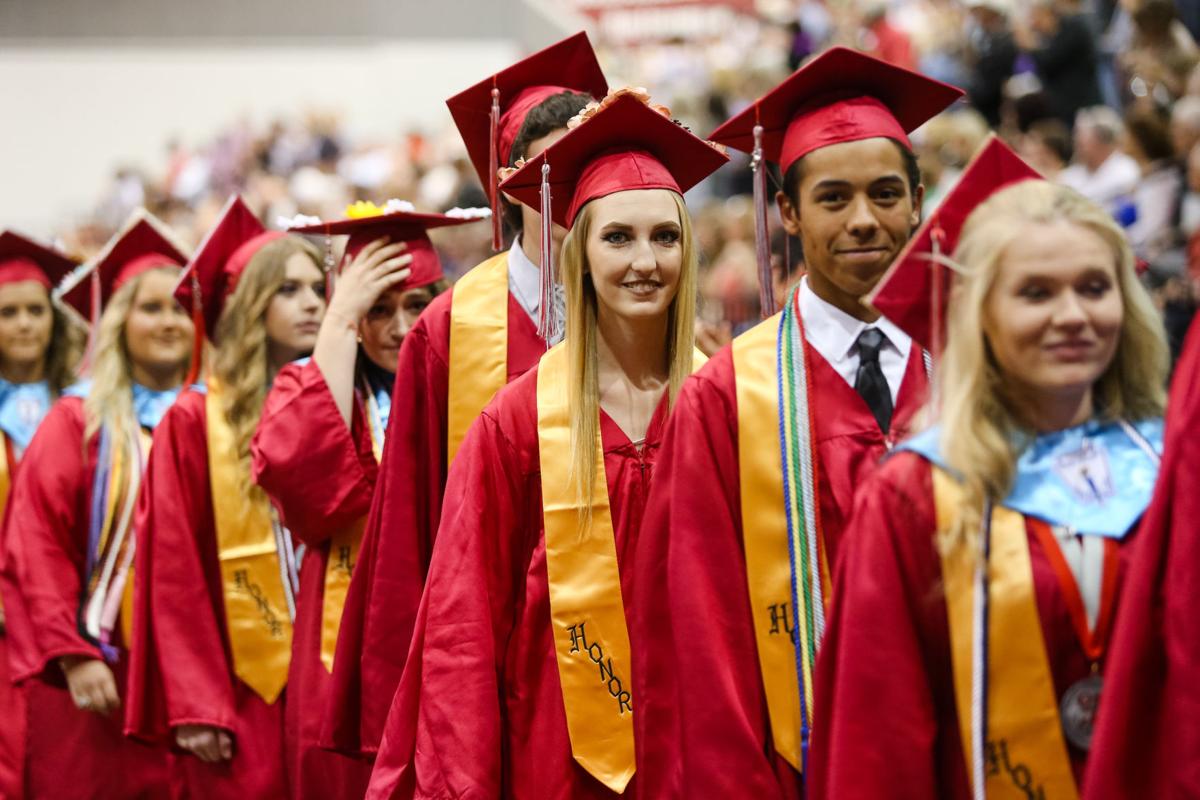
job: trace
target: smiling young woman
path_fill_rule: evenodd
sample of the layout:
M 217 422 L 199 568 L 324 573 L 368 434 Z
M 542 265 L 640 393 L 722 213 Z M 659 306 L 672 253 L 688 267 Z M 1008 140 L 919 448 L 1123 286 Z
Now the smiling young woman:
M 71 387 L 49 413 L 26 452 L 24 469 L 15 485 L 7 520 L 4 592 L 12 634 L 12 660 L 29 702 L 26 775 L 28 796 L 169 796 L 166 751 L 124 739 L 118 710 L 127 691 L 131 620 L 127 601 L 132 595 L 131 575 L 135 538 L 132 521 L 151 433 L 180 390 L 191 350 L 192 324 L 172 296 L 184 257 L 159 222 L 139 213 L 81 273 L 99 283 L 100 313 L 90 379 Z M 88 310 L 91 289 L 86 281 L 65 295 Z M 61 765 L 73 766 L 68 777 Z
M 449 474 L 444 513 L 408 660 L 372 776 L 371 796 L 403 797 L 416 785 L 435 795 L 610 797 L 635 792 L 634 688 L 627 618 L 632 556 L 665 421 L 682 381 L 701 360 L 692 345 L 697 263 L 692 228 L 681 194 L 723 163 L 726 157 L 629 93 L 620 93 L 503 183 L 503 190 L 567 228 L 559 270 L 566 294 L 566 340 L 550 349 L 535 369 L 500 392 L 469 432 Z M 543 166 L 547 164 L 557 205 L 544 205 Z
M 284 748 L 284 692 L 290 660 L 296 586 L 295 554 L 291 536 L 276 517 L 264 492 L 252 484 L 250 446 L 271 380 L 286 364 L 312 351 L 325 309 L 325 281 L 318 249 L 298 237 L 266 231 L 236 196 L 191 262 L 176 294 L 195 314 L 214 341 L 214 359 L 205 386 L 185 391 L 156 428 L 139 515 L 134 608 L 134 643 L 126 727 L 131 736 L 171 743 L 187 753 L 172 761 L 173 784 L 201 797 L 284 797 L 287 793 Z
M 1108 654 L 1107 641 L 1138 520 L 1149 502 L 1161 451 L 1167 353 L 1158 315 L 1136 277 L 1131 248 L 1107 213 L 1071 190 L 1032 178 L 1001 189 L 970 213 L 952 256 L 956 266 L 940 380 L 941 424 L 905 443 L 859 491 L 842 560 L 818 678 L 813 786 L 817 797 L 967 798 L 985 782 L 988 797 L 1019 791 L 1050 797 L 1078 798 Z

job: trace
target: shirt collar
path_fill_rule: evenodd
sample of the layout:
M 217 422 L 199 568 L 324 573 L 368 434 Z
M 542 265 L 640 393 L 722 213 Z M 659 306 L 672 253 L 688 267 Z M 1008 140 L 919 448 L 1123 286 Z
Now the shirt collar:
M 514 240 L 508 256 L 508 271 L 510 288 L 523 308 L 534 318 L 539 310 L 541 285 L 540 267 L 532 262 L 526 255 L 521 246 L 521 237 L 517 236 Z
M 911 338 L 883 315 L 870 324 L 854 317 L 819 297 L 811 290 L 806 276 L 802 280 L 800 299 L 800 308 L 805 328 L 805 337 L 820 352 L 835 362 L 842 362 L 850 356 L 862 331 L 869 327 L 876 327 L 884 334 L 889 345 L 900 353 L 902 358 L 907 359 L 911 349 Z

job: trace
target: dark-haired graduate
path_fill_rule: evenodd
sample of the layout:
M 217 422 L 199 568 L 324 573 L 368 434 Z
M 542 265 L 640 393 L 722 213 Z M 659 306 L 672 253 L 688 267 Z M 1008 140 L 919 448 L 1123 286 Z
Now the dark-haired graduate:
M 907 335 L 862 302 L 907 241 L 918 220 L 922 189 L 907 134 L 961 96 L 959 90 L 841 47 L 823 53 L 712 134 L 716 141 L 754 153 L 763 180 L 764 158 L 780 163 L 784 187 L 776 198 L 785 229 L 801 239 L 808 275 L 788 296 L 784 310 L 739 337 L 684 386 L 669 426 L 637 557 L 635 651 L 643 744 L 642 791 L 653 797 L 798 797 L 811 724 L 813 664 L 820 641 L 830 581 L 855 490 L 883 454 L 908 432 L 927 395 L 926 354 Z M 765 212 L 765 185 L 760 185 L 758 214 Z
M 137 212 L 94 259 L 61 286 L 66 301 L 97 321 L 89 379 L 69 388 L 50 411 L 28 448 L 6 515 L 4 597 L 9 613 L 14 677 L 22 682 L 28 706 L 26 796 L 33 798 L 169 797 L 168 751 L 124 738 L 120 707 L 126 694 L 130 640 L 129 629 L 135 537 L 133 523 L 151 432 L 181 390 L 191 350 L 192 324 L 171 295 L 186 257 L 168 230 L 145 212 Z
M 953 271 L 939 379 L 939 424 L 906 442 L 860 487 L 835 578 L 832 614 L 818 667 L 811 796 L 832 799 L 1080 798 L 1097 707 L 1104 713 L 1110 625 L 1121 601 L 1138 521 L 1147 507 L 1159 468 L 1167 352 L 1161 321 L 1136 275 L 1131 247 L 1109 214 L 1071 189 L 1042 180 L 1007 152 L 1024 174 L 987 197 L 991 177 L 970 166 L 936 214 L 966 199 L 972 210 L 959 231 L 944 226 L 943 254 Z M 903 274 L 929 275 L 929 261 L 903 257 L 875 300 L 879 300 Z
M 81 348 L 82 334 L 51 301 L 51 289 L 79 264 L 62 252 L 9 230 L 0 234 L 0 441 L 0 519 L 17 473 L 20 460 L 55 398 L 71 383 Z M 25 738 L 25 706 L 22 693 L 11 680 L 3 608 L 0 604 L 0 718 L 7 722 L 0 731 L 0 796 L 22 797 Z M 0 561 L 4 549 L 0 540 Z
M 350 207 L 348 219 L 291 228 L 296 232 L 348 235 L 345 260 L 311 358 L 285 366 L 274 379 L 251 449 L 255 481 L 271 498 L 293 536 L 304 544 L 288 690 L 294 701 L 287 704 L 287 755 L 292 797 L 318 799 L 363 797 L 371 766 L 361 760 L 318 747 L 340 618 L 377 476 L 377 465 L 388 423 L 398 350 L 422 311 L 446 286 L 439 257 L 426 233 L 428 229 L 477 221 L 477 215 L 418 214 L 394 200 L 382 209 L 366 202 Z
M 727 156 L 648 105 L 646 95 L 623 89 L 580 116 L 585 120 L 506 180 L 502 189 L 529 204 L 549 202 L 551 219 L 568 229 L 559 269 L 566 292 L 566 340 L 548 351 L 536 368 L 501 391 L 471 428 L 449 475 L 443 516 L 408 658 L 373 773 L 369 798 L 605 798 L 636 794 L 634 722 L 640 699 L 633 693 L 627 612 L 632 612 L 631 561 L 666 418 L 682 382 L 704 358 L 692 347 L 698 256 L 683 193 L 727 161 Z
M 564 134 L 567 121 L 595 96 L 603 96 L 607 85 L 585 34 L 580 32 L 488 77 L 446 101 L 493 207 L 493 225 L 500 226 L 502 215 L 517 235 L 509 249 L 474 268 L 430 304 L 404 342 L 396 372 L 398 377 L 377 488 L 347 599 L 336 652 L 325 742 L 341 751 L 373 754 L 377 749 L 386 715 L 402 670 L 440 516 L 446 475 L 468 428 L 497 391 L 532 367 L 547 349 L 537 323 L 544 304 L 538 266 L 543 249 L 538 210 L 505 197 L 497 190 L 498 169 L 536 155 Z M 557 250 L 564 231 L 553 226 L 550 246 Z
M 184 754 L 174 759 L 173 783 L 185 796 L 210 798 L 287 797 L 284 744 L 285 690 L 290 662 L 297 576 L 293 543 L 262 490 L 251 482 L 250 445 L 270 382 L 281 368 L 312 351 L 325 307 L 325 281 L 320 250 L 300 237 L 266 230 L 236 196 L 194 256 L 175 294 L 197 321 L 197 337 L 207 331 L 214 343 L 212 364 L 204 386 L 185 390 L 156 429 L 139 510 L 130 699 L 126 709 L 126 731 L 136 737 L 169 742 Z

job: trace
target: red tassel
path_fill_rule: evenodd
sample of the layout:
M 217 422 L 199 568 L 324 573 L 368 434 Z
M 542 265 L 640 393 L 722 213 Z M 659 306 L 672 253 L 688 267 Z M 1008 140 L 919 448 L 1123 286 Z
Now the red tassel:
M 90 310 L 89 329 L 85 351 L 80 361 L 79 374 L 85 374 L 89 373 L 93 365 L 96 344 L 101 314 L 101 287 L 98 269 L 91 271 L 90 280 Z
M 188 373 L 184 382 L 184 389 L 196 383 L 199 376 L 205 336 L 205 323 L 203 312 L 201 292 L 197 276 L 193 273 L 191 277 L 192 285 L 192 318 L 194 326 L 194 337 L 192 357 Z
M 763 152 L 762 143 L 763 127 L 756 124 L 753 131 L 754 143 L 750 165 L 753 172 L 753 193 L 755 216 L 756 257 L 760 294 L 760 309 L 763 319 L 772 315 L 776 312 L 772 283 L 769 230 L 767 215 L 767 167 Z
M 492 103 L 490 114 L 489 172 L 493 236 L 492 247 L 494 252 L 499 252 L 503 246 L 503 237 L 501 213 L 501 201 L 499 187 L 499 132 L 500 114 L 499 91 L 494 85 L 491 91 Z

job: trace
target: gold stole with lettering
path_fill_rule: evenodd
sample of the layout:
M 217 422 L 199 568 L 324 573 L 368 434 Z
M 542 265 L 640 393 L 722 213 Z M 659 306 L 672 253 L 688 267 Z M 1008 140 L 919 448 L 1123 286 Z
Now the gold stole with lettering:
M 497 255 L 470 270 L 455 284 L 451 301 L 448 377 L 447 468 L 451 465 L 469 428 L 493 397 L 507 383 L 508 323 L 508 252 Z
M 635 771 L 632 699 L 630 689 L 630 646 L 623 603 L 601 436 L 597 429 L 595 448 L 595 474 L 590 505 L 578 495 L 570 468 L 570 410 L 568 406 L 568 353 L 565 341 L 551 348 L 540 361 L 537 378 L 538 433 L 548 588 L 556 656 L 573 757 L 590 774 L 616 793 L 623 792 Z M 698 350 L 693 357 L 693 372 L 706 361 Z
M 366 520 L 365 516 L 332 536 L 325 574 L 323 595 L 320 658 L 327 671 L 332 672 L 336 647 L 345 601 L 365 529 Z M 361 390 L 366 425 L 371 439 L 373 453 L 377 464 L 382 460 L 382 442 L 376 431 L 381 430 L 370 387 L 364 380 Z
M 209 377 L 206 399 L 206 431 L 213 510 L 227 629 L 235 674 L 268 704 L 274 703 L 286 685 L 292 638 L 292 626 L 284 575 L 269 502 L 261 495 L 246 497 L 238 474 L 243 468 L 237 459 L 234 434 L 225 417 L 221 401 L 224 389 L 215 377 Z
M 783 464 L 779 443 L 779 394 L 777 348 L 780 321 L 777 313 L 732 341 L 737 406 L 740 503 L 748 588 L 759 663 L 775 749 L 797 772 L 803 770 L 801 706 L 791 612 L 792 580 L 787 521 L 784 506 Z
M 986 699 L 987 759 L 986 796 L 995 800 L 1039 796 L 1061 800 L 1076 800 L 1078 793 L 1062 731 L 1053 680 L 1037 608 L 1025 520 L 1018 512 L 996 505 L 992 511 L 990 557 L 988 565 L 988 652 L 998 655 L 986 663 L 988 695 Z M 972 773 L 973 755 L 972 716 L 975 575 L 979 554 L 962 547 L 941 555 L 961 740 L 969 777 Z M 951 530 L 961 504 L 962 491 L 958 482 L 941 469 L 931 465 L 938 532 Z

